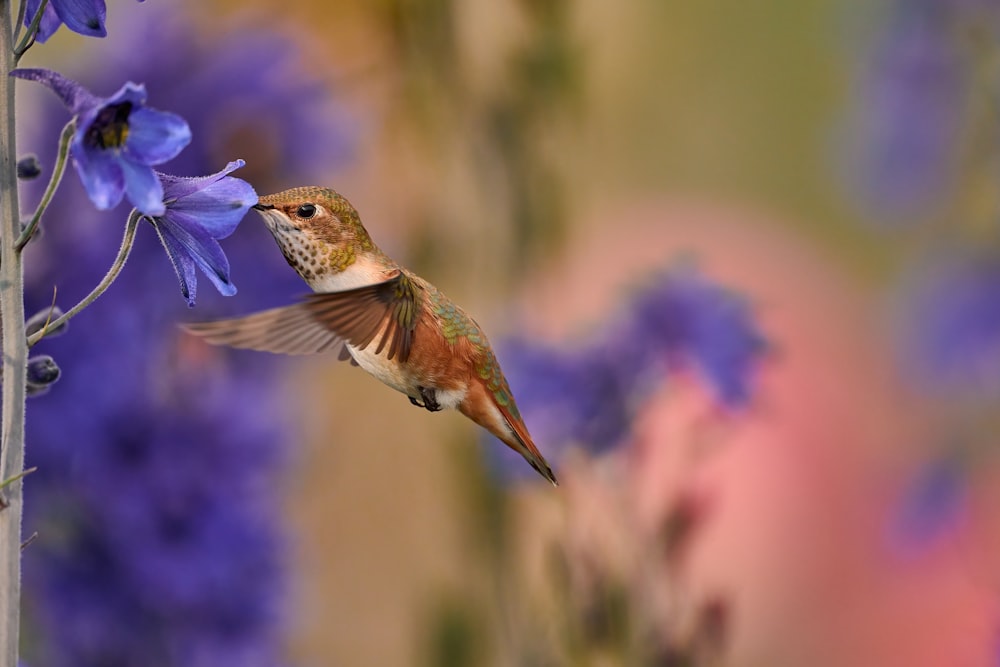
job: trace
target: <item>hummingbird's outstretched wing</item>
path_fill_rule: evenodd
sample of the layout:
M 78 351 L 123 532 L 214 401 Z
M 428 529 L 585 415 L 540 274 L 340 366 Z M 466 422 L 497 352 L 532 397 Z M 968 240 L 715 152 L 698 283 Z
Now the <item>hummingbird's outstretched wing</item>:
M 181 325 L 187 332 L 197 335 L 212 344 L 284 354 L 298 355 L 325 352 L 343 344 L 343 340 L 314 318 L 310 311 L 302 303 L 290 306 L 280 307 L 237 318 L 197 323 L 188 323 Z M 340 358 L 349 359 L 346 348 L 342 348 Z
M 416 296 L 417 287 L 409 276 L 403 271 L 398 271 L 393 277 L 384 282 L 343 291 L 310 294 L 303 305 L 310 311 L 314 318 L 347 342 L 360 349 L 366 348 L 376 337 L 381 336 L 375 351 L 378 355 L 388 345 L 388 360 L 397 359 L 402 363 L 408 360 L 412 348 L 414 332 L 418 318 L 419 303 Z
M 186 330 L 214 344 L 286 354 L 308 354 L 328 351 L 345 342 L 364 349 L 381 333 L 376 353 L 380 353 L 388 344 L 388 358 L 404 362 L 408 359 L 412 345 L 418 310 L 414 283 L 401 271 L 387 281 L 342 291 L 311 294 L 301 303 L 268 310 L 239 318 L 183 325 Z M 351 358 L 345 349 L 341 349 L 340 360 Z

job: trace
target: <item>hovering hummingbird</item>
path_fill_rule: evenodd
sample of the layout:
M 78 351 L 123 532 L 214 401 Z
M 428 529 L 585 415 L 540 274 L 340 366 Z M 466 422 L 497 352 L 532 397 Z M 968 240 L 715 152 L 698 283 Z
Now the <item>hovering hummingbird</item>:
M 533 468 L 554 485 L 558 484 L 550 467 L 532 441 L 489 342 L 476 322 L 434 286 L 396 263 L 375 245 L 352 205 L 335 190 L 317 187 L 300 187 L 260 198 L 254 208 L 259 211 L 287 261 L 315 292 L 298 303 L 232 319 L 185 325 L 187 330 L 214 344 L 287 354 L 319 353 L 340 347 L 339 359 L 351 361 L 385 384 L 407 395 L 412 404 L 433 412 L 453 407 L 522 455 Z

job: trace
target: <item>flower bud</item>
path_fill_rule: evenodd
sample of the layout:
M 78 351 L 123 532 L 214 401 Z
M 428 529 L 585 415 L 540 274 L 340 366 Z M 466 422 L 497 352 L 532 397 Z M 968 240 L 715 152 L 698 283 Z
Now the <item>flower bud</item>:
M 53 322 L 63 315 L 63 311 L 57 306 L 52 306 L 37 313 L 28 319 L 25 324 L 25 328 L 26 336 L 31 336 L 44 328 L 48 322 L 49 326 L 46 329 L 46 337 L 52 337 L 64 334 L 68 329 L 68 321 L 55 328 L 51 327 L 51 322 Z
M 46 393 L 51 385 L 59 379 L 61 372 L 58 366 L 52 357 L 48 355 L 39 355 L 28 359 L 27 368 L 27 396 L 37 396 Z
M 41 173 L 41 166 L 36 155 L 30 154 L 18 160 L 17 165 L 17 177 L 21 180 L 32 180 L 38 177 Z

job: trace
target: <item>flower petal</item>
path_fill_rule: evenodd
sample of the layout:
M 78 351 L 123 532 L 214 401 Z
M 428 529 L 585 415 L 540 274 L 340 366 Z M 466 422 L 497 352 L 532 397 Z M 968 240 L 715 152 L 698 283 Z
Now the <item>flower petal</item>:
M 156 165 L 171 159 L 177 155 L 191 141 L 191 133 L 187 122 L 178 115 L 142 107 L 132 111 L 128 119 L 129 131 L 123 151 L 129 159 L 141 164 Z
M 195 263 L 212 282 L 221 294 L 230 296 L 236 293 L 236 287 L 231 283 L 229 275 L 230 271 L 229 263 L 219 243 L 197 224 L 185 215 L 157 218 L 154 222 L 166 248 L 169 243 L 178 257 L 186 257 Z M 190 290 L 189 305 L 194 303 L 195 281 L 192 276 L 186 276 Z
M 168 199 L 168 211 L 167 216 L 179 223 L 183 220 L 189 221 L 185 226 L 196 225 L 203 229 L 215 239 L 225 238 L 232 234 L 249 209 L 257 200 L 257 196 L 250 184 L 240 179 L 229 177 L 224 177 L 201 190 L 172 202 Z
M 56 32 L 62 24 L 62 22 L 55 10 L 53 4 L 49 2 L 40 21 L 35 37 L 36 41 L 43 43 Z M 28 27 L 36 14 L 41 3 L 41 0 L 28 0 L 24 20 L 24 26 Z
M 130 102 L 134 107 L 139 107 L 145 104 L 147 97 L 147 92 L 144 84 L 137 84 L 131 81 L 127 81 L 116 93 L 105 99 L 101 100 L 102 106 L 106 106 L 119 104 L 123 102 Z
M 106 8 L 104 0 L 50 0 L 50 5 L 54 7 L 56 13 L 61 20 L 70 30 L 86 36 L 105 37 L 107 33 L 105 28 Z
M 48 87 L 59 96 L 63 103 L 75 115 L 79 115 L 85 111 L 94 109 L 102 103 L 101 99 L 95 96 L 77 82 L 67 78 L 52 70 L 41 68 L 23 68 L 10 71 L 10 76 L 23 79 L 35 81 Z
M 167 201 L 181 198 L 201 190 L 235 170 L 246 165 L 244 160 L 240 159 L 228 163 L 226 167 L 220 171 L 210 175 L 199 177 L 182 177 L 169 174 L 158 174 L 164 186 L 164 196 Z
M 121 201 L 125 188 L 125 177 L 119 159 L 107 152 L 85 148 L 80 140 L 74 139 L 71 148 L 71 153 L 74 159 L 74 165 L 90 199 L 99 210 L 106 210 L 115 206 Z
M 163 201 L 163 194 L 162 185 L 151 167 L 143 164 L 138 164 L 122 157 L 119 161 L 124 175 L 124 188 L 129 200 L 141 213 L 151 216 L 162 215 L 166 210 Z
M 187 301 L 189 306 L 194 306 L 195 302 L 197 283 L 194 262 L 183 245 L 178 239 L 167 231 L 165 226 L 160 224 L 153 224 L 178 278 L 182 294 Z

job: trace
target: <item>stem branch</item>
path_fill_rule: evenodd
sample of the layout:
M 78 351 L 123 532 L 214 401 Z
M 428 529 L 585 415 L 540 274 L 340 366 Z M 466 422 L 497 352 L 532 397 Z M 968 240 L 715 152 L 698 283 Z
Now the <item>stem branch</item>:
M 75 118 L 67 123 L 62 132 L 60 139 L 57 157 L 50 180 L 34 214 L 28 224 L 21 233 L 15 244 L 16 250 L 20 252 L 29 241 L 37 229 L 39 222 L 61 181 L 65 170 L 69 145 L 75 131 Z
M 47 333 L 60 327 L 102 295 L 114 281 L 124 266 L 131 251 L 138 223 L 144 217 L 134 208 L 128 218 L 122 242 L 117 257 L 100 283 L 81 301 L 63 315 L 45 326 L 27 339 L 27 346 L 32 346 L 47 335 Z
M 23 55 L 34 43 L 41 20 L 47 6 L 49 0 L 41 0 L 38 10 L 34 16 L 24 35 L 18 43 L 13 49 L 13 66 L 17 64 Z M 8 34 L 11 34 L 9 23 L 10 17 L 7 2 L 3 2 L 6 19 Z M 10 52 L 10 45 L 5 43 L 4 48 L 5 52 Z M 10 66 L 4 71 L 8 72 L 14 67 Z

